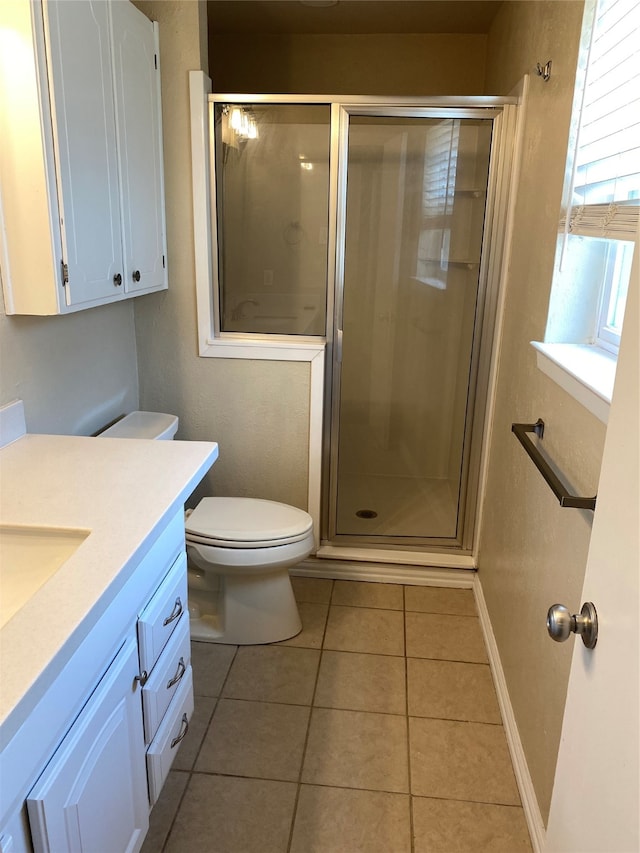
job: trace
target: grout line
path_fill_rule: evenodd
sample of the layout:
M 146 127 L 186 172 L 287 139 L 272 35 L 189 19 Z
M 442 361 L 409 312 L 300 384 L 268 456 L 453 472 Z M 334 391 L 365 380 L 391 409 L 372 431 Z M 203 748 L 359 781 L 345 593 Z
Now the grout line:
M 191 781 L 192 773 L 191 771 L 186 771 L 188 777 L 181 795 L 179 798 L 177 806 L 161 846 L 161 853 L 165 850 L 168 843 L 181 808 Z M 173 771 L 176 772 L 186 772 L 184 771 Z M 154 808 L 158 805 L 157 801 Z
M 306 734 L 301 757 L 300 766 L 298 774 L 297 787 L 291 819 L 291 823 L 287 847 L 287 853 L 290 853 L 293 837 L 302 783 L 302 776 L 311 726 L 315 696 L 316 694 L 322 660 L 323 649 L 329 617 L 331 605 L 331 600 L 336 583 L 332 580 L 327 610 L 320 647 L 320 651 L 318 659 L 315 680 L 310 702 Z
M 312 703 L 288 702 L 280 700 L 273 700 L 232 696 L 219 697 L 219 701 L 241 702 L 265 705 L 270 705 L 334 711 L 343 711 L 349 713 L 354 713 L 393 717 L 405 717 L 409 719 L 430 720 L 437 720 L 456 723 L 470 723 L 479 725 L 498 726 L 503 726 L 502 722 L 494 722 L 483 720 L 470 719 L 415 713 L 409 715 L 407 711 L 400 713 L 395 713 L 390 711 L 374 710 L 367 708 L 339 706 L 315 703 L 315 688 Z M 407 671 L 405 666 L 405 679 L 407 676 Z M 204 698 L 214 698 L 212 697 L 200 697 Z M 405 708 L 407 703 L 405 700 Z
M 410 850 L 414 853 L 415 848 L 414 825 L 414 799 L 426 799 L 476 804 L 523 810 L 521 804 L 414 794 L 412 790 L 410 724 L 413 719 L 439 720 L 461 724 L 470 723 L 478 725 L 503 726 L 502 722 L 494 723 L 472 720 L 461 720 L 442 717 L 425 717 L 415 714 L 409 715 L 409 660 L 428 660 L 443 663 L 464 664 L 478 666 L 490 666 L 490 662 L 411 656 L 407 655 L 407 612 L 428 615 L 479 617 L 466 614 L 448 614 L 407 610 L 407 585 L 402 585 L 402 610 L 367 606 L 372 611 L 402 612 L 403 616 L 403 639 L 404 655 L 393 655 L 377 652 L 368 652 L 351 649 L 326 649 L 327 630 L 332 607 L 347 608 L 354 610 L 366 609 L 358 605 L 342 605 L 335 603 L 336 581 L 332 578 L 328 602 L 300 602 L 326 605 L 327 610 L 320 647 L 304 646 L 288 646 L 318 652 L 314 685 L 310 703 L 285 702 L 223 695 L 239 653 L 239 647 L 236 647 L 217 697 L 196 697 L 196 699 L 215 699 L 213 708 L 190 770 L 177 772 L 186 772 L 188 777 L 161 847 L 165 851 L 194 776 L 212 776 L 291 784 L 297 785 L 286 851 L 290 853 L 302 787 L 350 790 L 409 797 L 409 812 Z M 407 791 L 388 791 L 375 788 L 363 788 L 352 786 L 301 781 L 307 755 L 312 720 L 315 711 L 320 709 L 398 717 L 404 716 L 406 723 L 407 755 Z M 307 727 L 297 780 L 273 779 L 239 774 L 202 771 L 194 769 L 204 742 L 214 724 L 215 713 L 222 699 L 259 703 L 271 705 L 286 705 L 309 708 Z M 405 714 L 392 714 L 382 711 L 372 711 L 355 708 L 334 708 L 324 705 L 315 705 L 320 673 L 325 652 L 356 655 L 366 655 L 396 659 L 403 658 L 405 677 Z
M 413 806 L 412 783 L 411 743 L 410 739 L 409 696 L 409 678 L 407 648 L 406 607 L 406 587 L 403 585 L 403 600 L 404 610 L 403 614 L 404 642 L 405 653 L 404 657 L 405 679 L 405 704 L 406 726 L 407 750 L 407 763 L 409 798 L 409 819 L 410 847 L 411 853 L 414 853 L 415 847 L 414 817 Z
M 194 758 L 191 768 L 187 771 L 177 771 L 180 772 L 187 772 L 188 778 L 165 837 L 161 847 L 161 853 L 165 851 L 179 814 L 185 797 L 190 785 L 192 777 L 196 771 L 194 769 L 205 739 L 208 734 L 214 718 L 215 712 L 222 697 L 222 693 L 227 681 L 232 667 L 237 655 L 239 647 L 236 647 L 235 651 L 227 669 L 227 672 L 219 690 L 218 696 L 214 697 L 199 697 L 194 695 L 194 706 L 198 698 L 212 698 L 215 700 L 209 720 Z
M 287 779 L 252 776 L 214 771 L 195 771 L 189 775 L 235 779 L 249 779 L 253 781 L 290 785 L 296 784 L 300 787 L 333 789 L 351 791 L 349 790 L 371 793 L 378 793 L 420 799 L 427 799 L 450 802 L 468 803 L 523 810 L 521 804 L 472 799 L 457 797 L 446 797 L 434 795 L 413 794 L 408 791 L 402 791 L 365 787 L 350 786 L 317 782 L 301 782 L 297 783 L 293 780 Z
M 250 779 L 254 781 L 275 783 L 293 785 L 297 784 L 298 788 L 305 787 L 309 788 L 314 787 L 343 790 L 348 791 L 361 791 L 372 793 L 392 794 L 397 796 L 410 797 L 409 791 L 401 791 L 376 788 L 364 788 L 344 785 L 315 782 L 302 782 L 297 783 L 293 780 L 251 776 L 213 771 L 196 771 L 193 775 L 212 777 L 236 779 Z

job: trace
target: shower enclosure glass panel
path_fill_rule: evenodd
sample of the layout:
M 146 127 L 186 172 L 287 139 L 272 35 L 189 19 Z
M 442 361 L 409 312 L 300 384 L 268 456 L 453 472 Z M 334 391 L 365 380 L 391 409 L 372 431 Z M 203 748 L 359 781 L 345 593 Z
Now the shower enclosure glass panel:
M 215 109 L 216 195 L 218 248 L 220 331 L 280 335 L 324 335 L 326 326 L 327 248 L 328 238 L 330 105 L 217 103 Z
M 445 545 L 460 536 L 460 508 L 466 474 L 471 400 L 470 385 L 492 128 L 492 120 L 469 118 L 392 118 L 352 115 L 349 120 L 342 315 L 338 319 L 339 385 L 334 534 L 411 545 L 426 541 Z

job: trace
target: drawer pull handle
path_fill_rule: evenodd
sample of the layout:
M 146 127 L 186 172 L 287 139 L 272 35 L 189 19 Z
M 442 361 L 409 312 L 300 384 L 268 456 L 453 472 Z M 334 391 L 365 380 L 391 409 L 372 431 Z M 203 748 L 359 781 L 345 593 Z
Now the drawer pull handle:
M 183 611 L 182 603 L 180 597 L 177 597 L 175 603 L 172 613 L 168 617 L 164 619 L 163 626 L 166 626 L 180 617 Z
M 169 689 L 179 682 L 183 676 L 186 671 L 186 667 L 182 656 L 179 660 L 177 669 L 176 673 L 172 679 L 167 682 L 166 689 Z
M 188 731 L 189 725 L 188 718 L 186 712 L 183 714 L 180 733 L 172 740 L 170 745 L 172 749 L 183 740 L 186 735 Z

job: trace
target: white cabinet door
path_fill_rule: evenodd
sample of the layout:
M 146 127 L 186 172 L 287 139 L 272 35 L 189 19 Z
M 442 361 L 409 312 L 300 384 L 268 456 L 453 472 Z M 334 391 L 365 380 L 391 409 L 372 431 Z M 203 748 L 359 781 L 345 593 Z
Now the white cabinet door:
M 0 2 L 0 33 L 4 33 L 0 57 L 0 270 L 7 314 L 47 315 L 67 313 L 167 288 L 158 27 L 126 0 L 36 0 L 8 3 Z
M 157 27 L 130 3 L 116 2 L 111 4 L 112 34 L 120 165 L 122 185 L 122 206 L 125 258 L 125 289 L 127 293 L 144 292 L 166 286 L 164 204 L 158 36 Z
M 29 816 L 35 852 L 78 851 L 120 853 L 138 851 L 142 844 L 148 827 L 148 800 L 140 691 L 135 677 L 138 673 L 137 644 L 132 636 L 127 640 L 27 798 Z
M 115 112 L 110 40 L 109 7 L 103 0 L 85 0 L 81 3 L 64 0 L 51 0 L 44 5 L 47 42 L 47 60 L 51 84 L 50 91 L 64 261 L 68 269 L 68 281 L 65 287 L 66 305 L 72 306 L 121 296 L 123 289 L 116 276 L 124 277 L 117 155 Z

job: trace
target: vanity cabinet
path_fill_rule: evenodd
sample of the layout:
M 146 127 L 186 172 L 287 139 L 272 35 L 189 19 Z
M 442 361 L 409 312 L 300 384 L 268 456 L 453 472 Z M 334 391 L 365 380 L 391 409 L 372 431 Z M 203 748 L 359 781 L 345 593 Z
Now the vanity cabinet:
M 194 708 L 187 595 L 187 566 L 184 545 L 183 508 L 171 517 L 153 545 L 30 714 L 3 754 L 3 799 L 8 778 L 14 786 L 12 816 L 0 828 L 0 851 L 16 853 L 57 853 L 61 851 L 129 853 L 139 850 L 146 834 L 150 808 L 155 804 L 180 744 L 186 734 Z
M 0 131 L 3 141 L 0 157 L 0 266 L 7 314 L 62 314 L 167 288 L 158 36 L 158 28 L 127 0 L 33 0 L 29 2 L 2 4 L 0 27 L 3 39 L 0 66 L 0 99 L 7 106 L 0 115 Z

